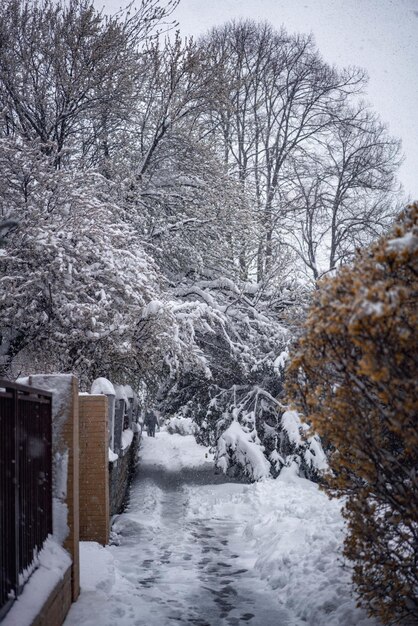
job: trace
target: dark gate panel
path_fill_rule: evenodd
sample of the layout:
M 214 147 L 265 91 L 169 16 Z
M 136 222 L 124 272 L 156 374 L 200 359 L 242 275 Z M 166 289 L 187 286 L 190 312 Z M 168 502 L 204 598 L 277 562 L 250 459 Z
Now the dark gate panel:
M 14 599 L 19 593 L 34 567 L 36 556 L 52 528 L 52 442 L 51 393 L 0 380 L 0 573 L 0 619 L 9 608 Z
M 9 393 L 7 398 L 0 390 L 0 606 L 0 610 L 9 605 L 9 596 L 15 593 L 17 586 L 17 569 L 18 565 L 16 559 L 16 530 L 15 491 L 15 437 L 14 414 L 14 399 Z

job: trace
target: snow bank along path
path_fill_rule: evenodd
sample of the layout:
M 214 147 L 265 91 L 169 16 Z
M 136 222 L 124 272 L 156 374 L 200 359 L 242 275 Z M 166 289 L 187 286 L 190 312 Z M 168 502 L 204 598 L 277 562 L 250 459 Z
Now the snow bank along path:
M 205 448 L 196 444 L 192 436 L 169 435 L 161 431 L 155 438 L 143 439 L 137 476 L 132 486 L 130 506 L 114 523 L 114 545 L 104 548 L 94 543 L 82 543 L 81 564 L 81 597 L 71 609 L 64 626 L 164 626 L 172 624 L 207 626 L 249 624 L 253 626 L 377 626 L 356 605 L 351 593 L 349 571 L 341 569 L 339 561 L 343 527 L 339 503 L 328 499 L 314 484 L 296 477 L 290 468 L 281 478 L 250 485 L 226 482 L 213 474 L 212 458 Z

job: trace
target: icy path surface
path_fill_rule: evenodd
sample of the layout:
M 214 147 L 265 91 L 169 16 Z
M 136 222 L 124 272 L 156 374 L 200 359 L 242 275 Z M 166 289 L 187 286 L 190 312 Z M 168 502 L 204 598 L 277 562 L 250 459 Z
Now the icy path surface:
M 342 522 L 337 503 L 331 503 L 311 483 L 289 476 L 281 481 L 269 481 L 255 485 L 228 483 L 213 474 L 212 464 L 204 447 L 198 446 L 190 436 L 169 435 L 163 432 L 154 439 L 143 439 L 137 476 L 133 483 L 128 510 L 117 518 L 114 527 L 116 545 L 103 548 L 94 543 L 82 543 L 81 562 L 81 596 L 71 609 L 64 626 L 165 626 L 171 625 L 220 626 L 247 624 L 254 626 L 371 626 L 375 624 L 359 610 L 350 594 L 348 575 L 341 572 L 337 562 Z

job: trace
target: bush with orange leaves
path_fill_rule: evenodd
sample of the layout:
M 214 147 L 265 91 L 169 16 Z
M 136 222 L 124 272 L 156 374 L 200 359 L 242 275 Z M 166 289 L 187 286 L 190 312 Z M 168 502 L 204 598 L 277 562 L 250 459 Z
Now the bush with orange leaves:
M 418 623 L 418 300 L 418 203 L 404 210 L 389 235 L 359 255 L 352 265 L 342 268 L 335 277 L 324 280 L 320 285 L 305 328 L 288 371 L 288 394 L 315 430 L 330 446 L 330 470 L 325 479 L 325 488 L 330 496 L 345 496 L 344 514 L 347 520 L 348 532 L 344 546 L 344 555 L 353 562 L 353 578 L 362 605 L 388 625 L 406 619 L 406 624 Z

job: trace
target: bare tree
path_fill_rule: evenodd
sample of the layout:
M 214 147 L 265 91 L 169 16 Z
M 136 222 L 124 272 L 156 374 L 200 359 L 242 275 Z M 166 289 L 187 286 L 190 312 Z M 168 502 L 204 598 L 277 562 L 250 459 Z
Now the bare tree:
M 92 0 L 70 0 L 66 2 L 59 0 L 5 0 L 0 6 L 0 105 L 3 113 L 2 130 L 5 134 L 19 134 L 27 141 L 39 140 L 46 154 L 55 154 L 54 165 L 60 167 L 71 138 L 87 131 L 86 118 L 95 111 L 105 129 L 110 110 L 114 113 L 132 94 L 132 85 L 137 75 L 139 48 L 155 32 L 177 5 L 177 0 L 170 0 L 162 5 L 158 0 L 144 0 L 137 11 L 123 11 L 111 17 L 105 16 L 94 8 Z M 103 149 L 106 154 L 106 137 L 104 136 Z
M 281 243 L 276 235 L 287 208 L 282 204 L 283 192 L 294 173 L 294 162 L 303 162 L 314 152 L 321 151 L 324 142 L 352 96 L 364 86 L 365 77 L 362 71 L 354 68 L 338 71 L 323 62 L 310 37 L 289 35 L 284 30 L 275 31 L 269 25 L 243 22 L 228 24 L 211 32 L 201 43 L 210 57 L 219 67 L 219 60 L 224 59 L 224 78 L 220 83 L 224 89 L 222 96 L 214 102 L 207 121 L 223 152 L 225 161 L 252 196 L 259 226 L 259 238 L 254 251 L 254 242 L 244 241 L 241 263 L 252 266 L 256 255 L 256 272 L 258 282 L 274 270 L 275 243 Z
M 356 249 L 363 247 L 387 230 L 397 209 L 396 194 L 398 190 L 395 175 L 400 159 L 400 142 L 389 135 L 385 127 L 372 112 L 360 103 L 355 109 L 348 106 L 329 128 L 324 141 L 312 155 L 304 155 L 293 163 L 292 183 L 283 195 L 283 204 L 290 208 L 281 225 L 281 231 L 284 235 L 284 239 L 296 252 L 315 279 L 349 259 Z

